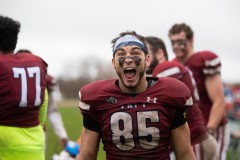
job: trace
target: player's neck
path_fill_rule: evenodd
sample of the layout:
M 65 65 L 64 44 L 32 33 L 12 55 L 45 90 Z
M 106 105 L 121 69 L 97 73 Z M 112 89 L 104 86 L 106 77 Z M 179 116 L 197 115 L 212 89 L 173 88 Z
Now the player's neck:
M 14 54 L 14 51 L 1 51 L 0 49 L 0 55 L 9 55 Z
M 137 86 L 135 87 L 129 88 L 131 87 L 127 87 L 120 82 L 119 83 L 119 88 L 120 88 L 122 92 L 130 94 L 137 94 L 145 91 L 148 87 L 148 83 L 146 79 L 146 76 L 143 76 L 141 80 Z
M 164 57 L 161 57 L 158 61 L 159 64 L 169 61 Z
M 181 63 L 185 63 L 194 53 L 193 50 L 189 50 L 191 51 L 187 51 L 189 52 L 182 58 L 180 60 Z

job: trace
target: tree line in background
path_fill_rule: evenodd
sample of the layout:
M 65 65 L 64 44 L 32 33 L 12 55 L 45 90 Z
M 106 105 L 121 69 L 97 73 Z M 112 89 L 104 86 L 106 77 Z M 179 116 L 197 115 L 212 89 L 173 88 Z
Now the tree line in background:
M 63 97 L 66 99 L 72 99 L 79 98 L 78 93 L 81 87 L 96 80 L 102 80 L 106 79 L 115 78 L 117 77 L 110 60 L 108 61 L 104 60 L 100 58 L 92 57 L 89 56 L 84 59 L 80 60 L 77 60 L 78 62 L 67 63 L 67 65 L 64 65 L 64 68 L 61 75 L 58 79 L 59 86 Z M 230 90 L 233 101 L 239 101 L 240 104 L 240 83 L 233 84 L 229 84 L 225 83 L 224 86 L 225 92 L 227 88 L 228 89 Z
M 62 74 L 58 79 L 58 83 L 63 97 L 67 99 L 78 98 L 78 93 L 81 87 L 87 84 L 96 80 L 101 80 L 113 78 L 116 78 L 116 74 L 115 71 L 112 66 L 111 61 L 106 62 L 106 61 L 99 59 L 95 57 L 87 57 L 87 58 L 80 61 L 79 62 L 81 63 L 74 63 L 74 67 L 73 65 L 65 65 Z

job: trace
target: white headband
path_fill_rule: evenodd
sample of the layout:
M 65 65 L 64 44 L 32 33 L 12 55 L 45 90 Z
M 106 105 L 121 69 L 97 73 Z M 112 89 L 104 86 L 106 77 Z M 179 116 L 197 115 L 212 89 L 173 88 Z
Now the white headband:
M 115 43 L 113 47 L 113 52 L 114 54 L 116 50 L 121 47 L 131 45 L 135 45 L 139 47 L 140 47 L 141 50 L 146 54 L 147 54 L 147 50 L 144 44 L 136 37 L 132 35 L 126 35 L 118 39 Z

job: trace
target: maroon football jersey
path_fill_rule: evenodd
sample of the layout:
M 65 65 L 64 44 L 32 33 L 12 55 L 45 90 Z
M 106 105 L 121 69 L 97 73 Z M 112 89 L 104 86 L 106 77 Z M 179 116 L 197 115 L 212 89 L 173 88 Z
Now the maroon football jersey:
M 55 78 L 50 75 L 48 73 L 46 77 L 47 83 L 47 88 L 48 92 L 50 92 L 54 91 L 57 85 L 57 83 L 55 79 L 53 79 Z
M 182 83 L 172 78 L 159 78 L 153 86 L 151 86 L 145 91 L 134 96 L 122 92 L 116 85 L 116 80 L 97 81 L 87 85 L 82 88 L 79 93 L 80 101 L 80 107 L 82 114 L 90 116 L 100 127 L 102 140 L 107 159 L 115 159 L 113 160 L 122 159 L 148 159 L 169 160 L 169 151 L 171 127 L 176 111 L 183 108 L 190 107 L 192 104 L 192 100 L 190 90 Z
M 20 53 L 22 54 L 8 55 L 0 55 L 0 107 L 0 125 L 14 126 L 21 127 L 30 127 L 35 126 L 39 124 L 38 111 L 44 99 L 44 92 L 46 85 L 46 74 L 47 64 L 39 57 L 29 53 Z
M 212 103 L 207 93 L 207 90 L 205 86 L 205 81 L 207 76 L 216 74 L 220 74 L 221 66 L 220 58 L 215 54 L 209 51 L 201 51 L 203 52 L 198 52 L 194 54 L 186 61 L 184 65 L 190 69 L 192 71 L 194 79 L 195 79 L 199 94 L 200 100 L 199 106 L 203 114 L 204 120 L 205 120 L 205 124 L 207 124 L 209 117 L 210 112 L 212 105 Z M 223 125 L 227 123 L 226 115 L 224 115 L 219 125 Z
M 178 62 L 174 61 L 170 62 L 165 62 L 157 65 L 154 69 L 152 75 L 154 77 L 170 77 L 175 78 L 183 82 L 190 90 L 193 96 L 193 107 L 191 107 L 186 110 L 187 118 L 187 122 L 188 122 L 191 134 L 191 143 L 194 144 L 201 142 L 205 137 L 206 139 L 207 132 L 202 115 L 202 114 L 199 108 L 199 102 L 198 100 L 199 98 L 197 90 L 194 79 L 193 78 L 190 71 L 186 69 L 183 65 Z

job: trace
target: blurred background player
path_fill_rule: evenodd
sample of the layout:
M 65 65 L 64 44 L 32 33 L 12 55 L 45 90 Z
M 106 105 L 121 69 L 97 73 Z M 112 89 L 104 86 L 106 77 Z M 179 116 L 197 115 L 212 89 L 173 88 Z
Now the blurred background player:
M 186 110 L 187 116 L 187 121 L 189 125 L 191 136 L 191 143 L 197 159 L 206 160 L 217 160 L 217 143 L 213 136 L 208 133 L 205 126 L 202 114 L 199 108 L 199 98 L 196 87 L 195 82 L 191 75 L 189 70 L 188 70 L 181 64 L 175 61 L 168 61 L 168 54 L 164 42 L 160 39 L 156 37 L 145 37 L 146 43 L 147 41 L 148 52 L 150 56 L 151 62 L 147 70 L 147 74 L 151 75 L 154 77 L 170 77 L 175 78 L 181 81 L 188 86 L 191 91 L 193 98 L 193 107 L 191 107 Z
M 199 105 L 204 117 L 205 124 L 209 132 L 214 135 L 218 143 L 219 155 L 219 160 L 226 160 L 226 153 L 229 143 L 229 134 L 227 125 L 226 110 L 226 104 L 224 98 L 223 84 L 220 76 L 221 66 L 220 58 L 214 53 L 209 51 L 194 52 L 193 47 L 193 42 L 194 34 L 191 27 L 184 23 L 180 24 L 175 24 L 170 28 L 169 33 L 169 37 L 171 41 L 173 51 L 176 57 L 175 60 L 185 65 L 189 69 L 190 69 L 196 82 L 197 87 L 199 95 L 200 101 Z
M 238 84 L 234 84 L 228 89 L 231 89 L 232 92 L 228 91 L 231 92 L 227 95 L 231 94 L 230 95 L 232 94 L 233 98 L 233 104 L 232 108 L 229 112 L 229 121 L 231 122 L 230 125 L 231 140 L 230 145 L 230 149 L 232 149 L 236 154 L 237 152 L 238 160 L 240 159 L 240 85 Z M 231 155 L 230 158 L 234 159 L 234 155 Z M 230 98 L 229 98 L 230 100 L 232 99 Z
M 43 124 L 45 123 L 47 110 L 47 94 L 46 85 L 47 63 L 39 57 L 33 54 L 24 53 L 15 55 L 14 51 L 17 43 L 18 35 L 20 28 L 20 23 L 10 18 L 6 17 L 0 15 L 0 89 L 0 139 L 0 160 L 45 160 L 44 151 L 45 141 L 43 129 Z
M 239 121 L 240 119 L 240 84 L 236 84 L 232 86 L 233 102 L 233 107 L 231 112 L 233 112 L 231 116 L 232 116 L 232 119 L 237 120 Z
M 47 77 L 47 81 L 48 99 L 48 117 L 49 121 L 51 124 L 53 128 L 54 133 L 57 135 L 63 146 L 67 146 L 66 145 L 68 141 L 68 136 L 65 128 L 64 127 L 64 126 L 61 115 L 58 110 L 57 105 L 57 99 L 56 95 L 58 94 L 59 96 L 60 92 L 59 87 L 57 82 L 52 76 L 48 74 Z
M 232 110 L 234 105 L 234 99 L 232 90 L 231 86 L 227 85 L 228 84 L 223 83 L 224 89 L 224 96 L 226 104 L 226 107 L 228 112 Z

